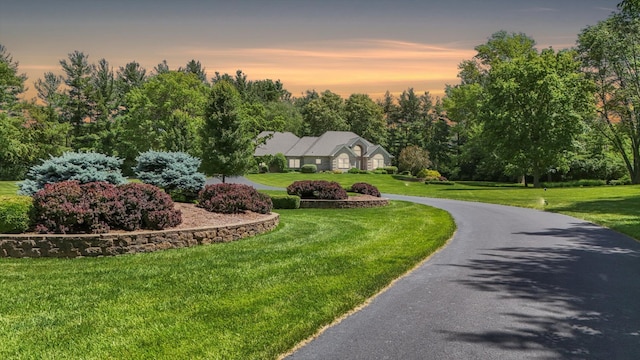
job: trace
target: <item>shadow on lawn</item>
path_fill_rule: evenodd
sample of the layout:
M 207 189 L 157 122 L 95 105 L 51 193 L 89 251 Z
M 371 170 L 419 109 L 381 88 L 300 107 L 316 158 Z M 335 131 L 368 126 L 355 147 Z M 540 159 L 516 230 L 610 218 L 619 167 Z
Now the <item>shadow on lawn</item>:
M 600 199 L 589 201 L 580 201 L 579 199 L 571 205 L 560 207 L 552 207 L 551 210 L 561 212 L 569 212 L 595 214 L 605 213 L 616 214 L 627 216 L 633 216 L 638 217 L 640 222 L 640 196 L 632 196 L 610 199 Z
M 567 240 L 560 245 L 533 247 L 514 247 L 490 249 L 463 266 L 474 270 L 475 275 L 458 281 L 479 291 L 500 292 L 505 299 L 525 300 L 529 309 L 505 311 L 500 315 L 512 318 L 515 327 L 481 332 L 445 332 L 452 341 L 476 343 L 504 349 L 548 349 L 565 359 L 640 359 L 640 244 L 627 237 L 587 223 L 577 223 L 570 229 L 550 229 L 540 232 L 514 234 L 514 242 L 523 235 L 539 237 L 539 243 L 546 244 L 544 237 L 561 237 Z

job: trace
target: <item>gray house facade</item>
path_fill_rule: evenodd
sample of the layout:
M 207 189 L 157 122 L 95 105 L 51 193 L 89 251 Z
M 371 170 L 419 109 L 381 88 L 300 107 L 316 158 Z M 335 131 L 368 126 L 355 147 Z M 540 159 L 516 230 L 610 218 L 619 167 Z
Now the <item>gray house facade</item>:
M 372 170 L 391 165 L 392 156 L 381 146 L 372 143 L 352 132 L 342 131 L 329 131 L 318 137 L 304 137 L 300 138 L 289 132 L 261 132 L 257 138 L 267 138 L 266 142 L 257 147 L 254 153 L 255 156 L 274 155 L 280 152 L 286 156 L 288 168 L 299 169 L 306 164 L 313 164 L 317 166 L 318 171 L 332 171 L 336 170 L 345 172 L 352 168 L 357 168 L 361 170 Z

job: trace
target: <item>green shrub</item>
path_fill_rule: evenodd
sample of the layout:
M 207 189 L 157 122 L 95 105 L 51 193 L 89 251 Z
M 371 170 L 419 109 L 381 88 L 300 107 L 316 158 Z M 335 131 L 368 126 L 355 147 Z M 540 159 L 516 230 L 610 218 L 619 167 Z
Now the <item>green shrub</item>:
M 395 166 L 386 166 L 380 169 L 384 170 L 387 174 L 396 174 L 398 172 L 398 168 Z
M 271 195 L 271 200 L 273 204 L 273 209 L 298 209 L 300 206 L 300 197 L 293 195 Z
M 628 175 L 625 175 L 625 176 L 619 179 L 613 180 L 612 179 L 609 183 L 614 186 L 621 185 L 630 185 L 633 183 Z
M 206 180 L 205 175 L 197 171 L 202 160 L 183 152 L 166 152 L 148 151 L 141 154 L 136 158 L 137 164 L 134 170 L 137 177 L 144 183 L 150 184 L 163 189 L 170 195 L 174 201 L 190 202 L 196 199 L 199 191 L 204 187 Z
M 26 232 L 30 226 L 30 214 L 32 207 L 32 201 L 31 197 L 25 196 L 0 196 L 0 233 L 19 233 Z
M 27 165 L 23 164 L 4 164 L 0 168 L 0 181 L 7 181 L 24 180 L 29 169 Z
M 421 170 L 420 170 L 416 176 L 419 178 L 425 179 L 427 181 L 439 181 L 442 176 L 437 170 L 423 169 Z
M 50 184 L 57 183 L 68 180 L 74 180 L 82 184 L 93 182 L 105 182 L 116 185 L 125 183 L 126 180 L 121 173 L 121 168 L 122 160 L 117 158 L 97 153 L 86 153 L 66 152 L 62 156 L 56 157 L 52 157 L 41 164 L 31 167 L 27 174 L 27 179 L 19 184 L 19 194 L 31 196 L 39 190 L 43 189 L 46 184 Z
M 353 174 L 370 174 L 373 172 L 366 170 L 364 170 L 356 168 L 352 168 L 348 170 L 348 173 Z
M 268 168 L 269 172 L 273 172 L 282 173 L 287 169 L 287 160 L 284 154 L 280 153 L 276 153 L 273 157 L 272 156 L 268 164 Z
M 316 173 L 317 171 L 317 166 L 314 164 L 305 164 L 300 168 L 301 173 Z
M 378 168 L 373 171 L 374 174 L 388 174 L 387 171 L 381 168 Z

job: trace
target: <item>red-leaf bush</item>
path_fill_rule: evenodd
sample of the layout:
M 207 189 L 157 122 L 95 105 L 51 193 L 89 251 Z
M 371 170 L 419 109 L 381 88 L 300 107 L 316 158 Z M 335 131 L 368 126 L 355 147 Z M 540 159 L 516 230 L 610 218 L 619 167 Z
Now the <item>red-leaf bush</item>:
M 109 231 L 108 219 L 119 211 L 118 203 L 118 193 L 115 186 L 104 182 L 82 184 L 74 180 L 45 185 L 43 189 L 33 195 L 33 212 L 35 227 L 35 231 L 45 233 L 99 233 Z
M 358 182 L 353 184 L 350 189 L 351 192 L 360 193 L 360 194 L 369 195 L 377 197 L 380 197 L 381 195 L 378 189 L 374 186 L 370 184 L 362 182 Z
M 143 184 L 128 184 L 117 186 L 104 182 L 96 182 L 81 184 L 77 181 L 64 181 L 53 184 L 48 184 L 33 196 L 33 220 L 36 225 L 35 231 L 43 233 L 103 233 L 113 229 L 133 230 L 142 229 L 151 229 L 156 230 L 177 225 L 182 221 L 180 211 L 173 208 L 174 204 L 168 195 L 155 186 Z
M 303 199 L 313 199 L 336 200 L 340 200 L 347 199 L 348 197 L 346 190 L 340 186 L 340 184 L 336 182 L 332 182 L 321 180 L 305 180 L 301 181 L 296 181 L 287 187 L 287 193 L 290 195 L 296 195 Z
M 175 226 L 182 222 L 181 211 L 174 209 L 174 203 L 170 196 L 159 188 L 150 184 L 134 183 L 130 183 L 119 186 L 120 194 L 120 200 L 125 210 L 122 217 L 117 220 L 118 227 L 127 230 L 149 229 L 158 230 Z
M 208 185 L 199 193 L 197 206 L 205 209 L 211 212 L 231 214 L 229 213 L 241 213 L 247 211 L 251 211 L 264 214 L 270 213 L 273 207 L 272 202 L 269 196 L 258 192 L 255 188 L 247 185 L 222 183 L 223 184 L 212 184 Z

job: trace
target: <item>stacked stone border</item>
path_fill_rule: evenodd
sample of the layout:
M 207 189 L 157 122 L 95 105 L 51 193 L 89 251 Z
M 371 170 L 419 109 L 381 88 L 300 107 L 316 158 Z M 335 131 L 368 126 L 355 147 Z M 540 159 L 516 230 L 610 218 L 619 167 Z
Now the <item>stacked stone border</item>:
M 203 227 L 188 229 L 99 234 L 75 234 L 71 235 L 53 234 L 0 234 L 0 257 L 13 257 L 17 258 L 28 257 L 59 257 L 63 258 L 109 256 L 150 252 L 168 249 L 188 247 L 199 245 L 224 242 L 229 242 L 268 232 L 276 228 L 279 223 L 279 214 L 271 213 L 267 218 L 239 224 Z
M 385 198 L 379 198 L 371 196 L 355 196 L 345 200 L 328 200 L 306 199 L 301 199 L 300 208 L 337 208 L 341 209 L 354 208 L 367 208 L 387 206 L 389 203 L 389 199 Z

